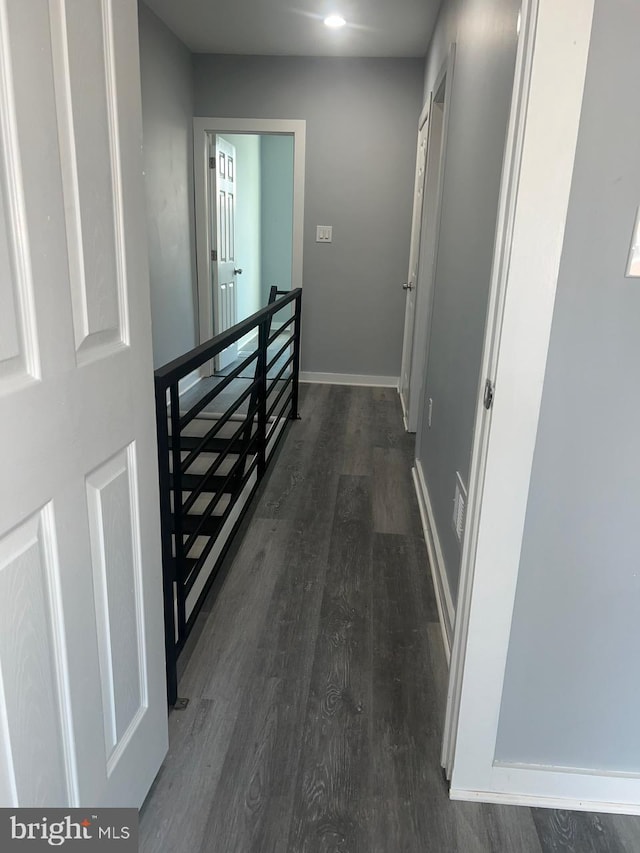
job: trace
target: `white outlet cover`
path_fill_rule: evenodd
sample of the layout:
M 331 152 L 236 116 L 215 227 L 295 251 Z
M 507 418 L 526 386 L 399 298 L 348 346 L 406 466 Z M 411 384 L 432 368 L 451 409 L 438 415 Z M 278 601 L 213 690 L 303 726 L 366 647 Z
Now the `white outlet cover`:
M 639 209 L 636 218 L 632 240 L 632 242 L 626 274 L 627 277 L 640 277 L 640 207 Z

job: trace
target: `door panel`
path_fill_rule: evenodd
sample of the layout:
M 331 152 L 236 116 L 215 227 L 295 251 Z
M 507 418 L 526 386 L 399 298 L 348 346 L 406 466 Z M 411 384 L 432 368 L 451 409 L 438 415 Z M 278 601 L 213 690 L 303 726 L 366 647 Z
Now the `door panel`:
M 212 198 L 217 198 L 216 221 L 212 228 L 214 244 L 217 248 L 217 260 L 212 261 L 212 278 L 214 294 L 214 334 L 219 334 L 237 323 L 237 292 L 235 250 L 236 174 L 236 147 L 221 136 L 216 136 L 215 149 L 215 159 L 217 166 L 213 178 L 216 190 Z M 221 368 L 226 367 L 238 358 L 238 345 L 233 345 L 218 356 L 216 367 Z
M 400 395 L 406 419 L 408 418 L 411 390 L 411 376 L 414 336 L 416 293 L 420 255 L 420 240 L 422 225 L 424 198 L 425 176 L 428 148 L 429 122 L 429 112 L 419 127 L 414 195 L 412 225 L 408 276 L 406 286 L 405 329 L 400 384 Z M 415 432 L 415 425 L 412 429 L 407 422 L 407 428 Z
M 420 244 L 420 261 L 416 284 L 415 317 L 409 393 L 408 418 L 409 430 L 414 432 L 417 428 L 421 418 L 420 406 L 426 370 L 433 298 L 434 267 L 438 244 L 442 179 L 444 166 L 443 153 L 444 115 L 445 103 L 437 97 L 444 98 L 446 94 L 446 78 L 443 90 L 433 99 L 430 120 L 428 154 L 425 175 L 425 183 Z
M 102 18 L 109 8 L 96 0 L 56 0 L 52 5 L 52 39 L 55 85 L 60 132 L 61 159 L 67 228 L 70 277 L 76 347 L 79 362 L 96 357 L 127 341 L 123 308 L 126 301 L 123 270 L 119 260 L 123 240 L 120 179 L 117 158 L 117 112 L 112 30 Z
M 146 704 L 147 688 L 142 656 L 144 638 L 143 625 L 140 619 L 142 599 L 142 581 L 140 559 L 140 534 L 133 511 L 136 504 L 135 448 L 133 444 L 87 476 L 86 480 L 93 575 L 105 736 L 107 769 L 117 761 L 125 743 L 133 734 Z
M 70 711 L 66 700 L 68 679 L 64 657 L 59 654 L 63 622 L 59 596 L 59 573 L 52 506 L 50 503 L 0 539 L 0 601 L 12 603 L 0 623 L 0 668 L 2 672 L 2 684 L 0 688 L 0 718 L 3 730 L 11 732 L 11 753 L 5 757 L 3 778 L 0 782 L 3 805 L 9 801 L 30 802 L 64 802 L 73 796 L 74 783 L 66 761 L 70 745 L 61 721 Z
M 11 82 L 12 71 L 7 36 L 6 9 L 0 5 L 0 110 L 2 121 L 0 128 L 1 140 L 0 153 L 0 394 L 7 393 L 24 385 L 39 376 L 39 361 L 36 342 L 35 320 L 33 310 L 33 288 L 30 249 L 27 237 L 21 226 L 25 216 L 23 177 L 16 123 L 17 119 Z
M 0 0 L 0 310 L 0 426 L 5 449 L 0 487 L 0 806 L 141 805 L 167 749 L 162 593 L 148 275 L 141 159 L 141 128 L 136 3 L 130 0 L 51 0 L 47 3 Z

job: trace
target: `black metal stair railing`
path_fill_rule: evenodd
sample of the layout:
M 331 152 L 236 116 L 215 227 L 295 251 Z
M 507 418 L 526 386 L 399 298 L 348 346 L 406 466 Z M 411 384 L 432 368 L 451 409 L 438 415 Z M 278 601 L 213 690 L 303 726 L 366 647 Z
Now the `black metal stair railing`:
M 297 418 L 300 351 L 301 289 L 284 293 L 272 287 L 268 306 L 244 321 L 155 371 L 161 522 L 168 704 L 173 705 L 177 697 L 177 660 L 219 568 L 289 420 Z M 189 397 L 196 400 L 186 407 L 180 396 L 180 381 L 207 366 L 214 365 L 213 375 L 200 381 Z M 236 361 L 222 371 L 214 369 L 219 355 L 253 334 L 253 340 L 243 346 Z M 279 321 L 274 331 L 274 318 L 279 315 Z

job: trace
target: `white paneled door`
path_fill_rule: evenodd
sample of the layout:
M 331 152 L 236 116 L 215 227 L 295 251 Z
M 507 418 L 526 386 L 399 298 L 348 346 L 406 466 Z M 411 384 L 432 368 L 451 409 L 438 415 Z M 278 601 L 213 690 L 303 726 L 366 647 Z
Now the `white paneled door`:
M 142 185 L 140 84 L 136 0 L 0 0 L 0 434 L 2 441 L 0 489 L 0 806 L 141 805 L 167 749 L 161 571 L 148 274 Z
M 211 244 L 215 247 L 212 262 L 212 273 L 214 317 L 214 334 L 218 335 L 237 323 L 237 275 L 241 274 L 241 270 L 237 268 L 236 245 L 237 162 L 235 146 L 220 136 L 215 136 L 215 145 L 212 149 L 210 163 L 211 188 L 210 203 L 213 215 L 211 225 L 213 232 L 211 236 Z M 237 345 L 233 344 L 219 355 L 217 367 L 224 368 L 236 360 L 238 353 Z
M 425 179 L 428 149 L 429 123 L 429 105 L 428 103 L 420 118 L 419 124 L 411 236 L 410 245 L 409 268 L 407 281 L 403 286 L 406 292 L 405 323 L 403 351 L 399 389 L 407 429 L 414 433 L 416 428 L 415 424 L 409 424 L 409 416 L 412 392 L 417 393 L 412 387 L 412 362 L 413 358 L 417 292 L 424 200 Z

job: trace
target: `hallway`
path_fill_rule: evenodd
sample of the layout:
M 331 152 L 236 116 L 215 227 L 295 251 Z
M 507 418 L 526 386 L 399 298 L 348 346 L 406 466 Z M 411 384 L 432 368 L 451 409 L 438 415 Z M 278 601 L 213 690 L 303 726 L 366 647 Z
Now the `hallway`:
M 399 400 L 394 390 L 321 385 L 301 386 L 301 421 L 293 424 L 224 567 L 185 651 L 179 694 L 190 699 L 187 709 L 170 714 L 170 750 L 141 814 L 141 851 L 192 853 L 301 853 L 307 851 L 350 853 L 475 853 L 628 852 L 640 849 L 640 818 L 449 802 L 439 763 L 447 679 L 446 663 L 411 474 L 413 438 L 403 432 Z

